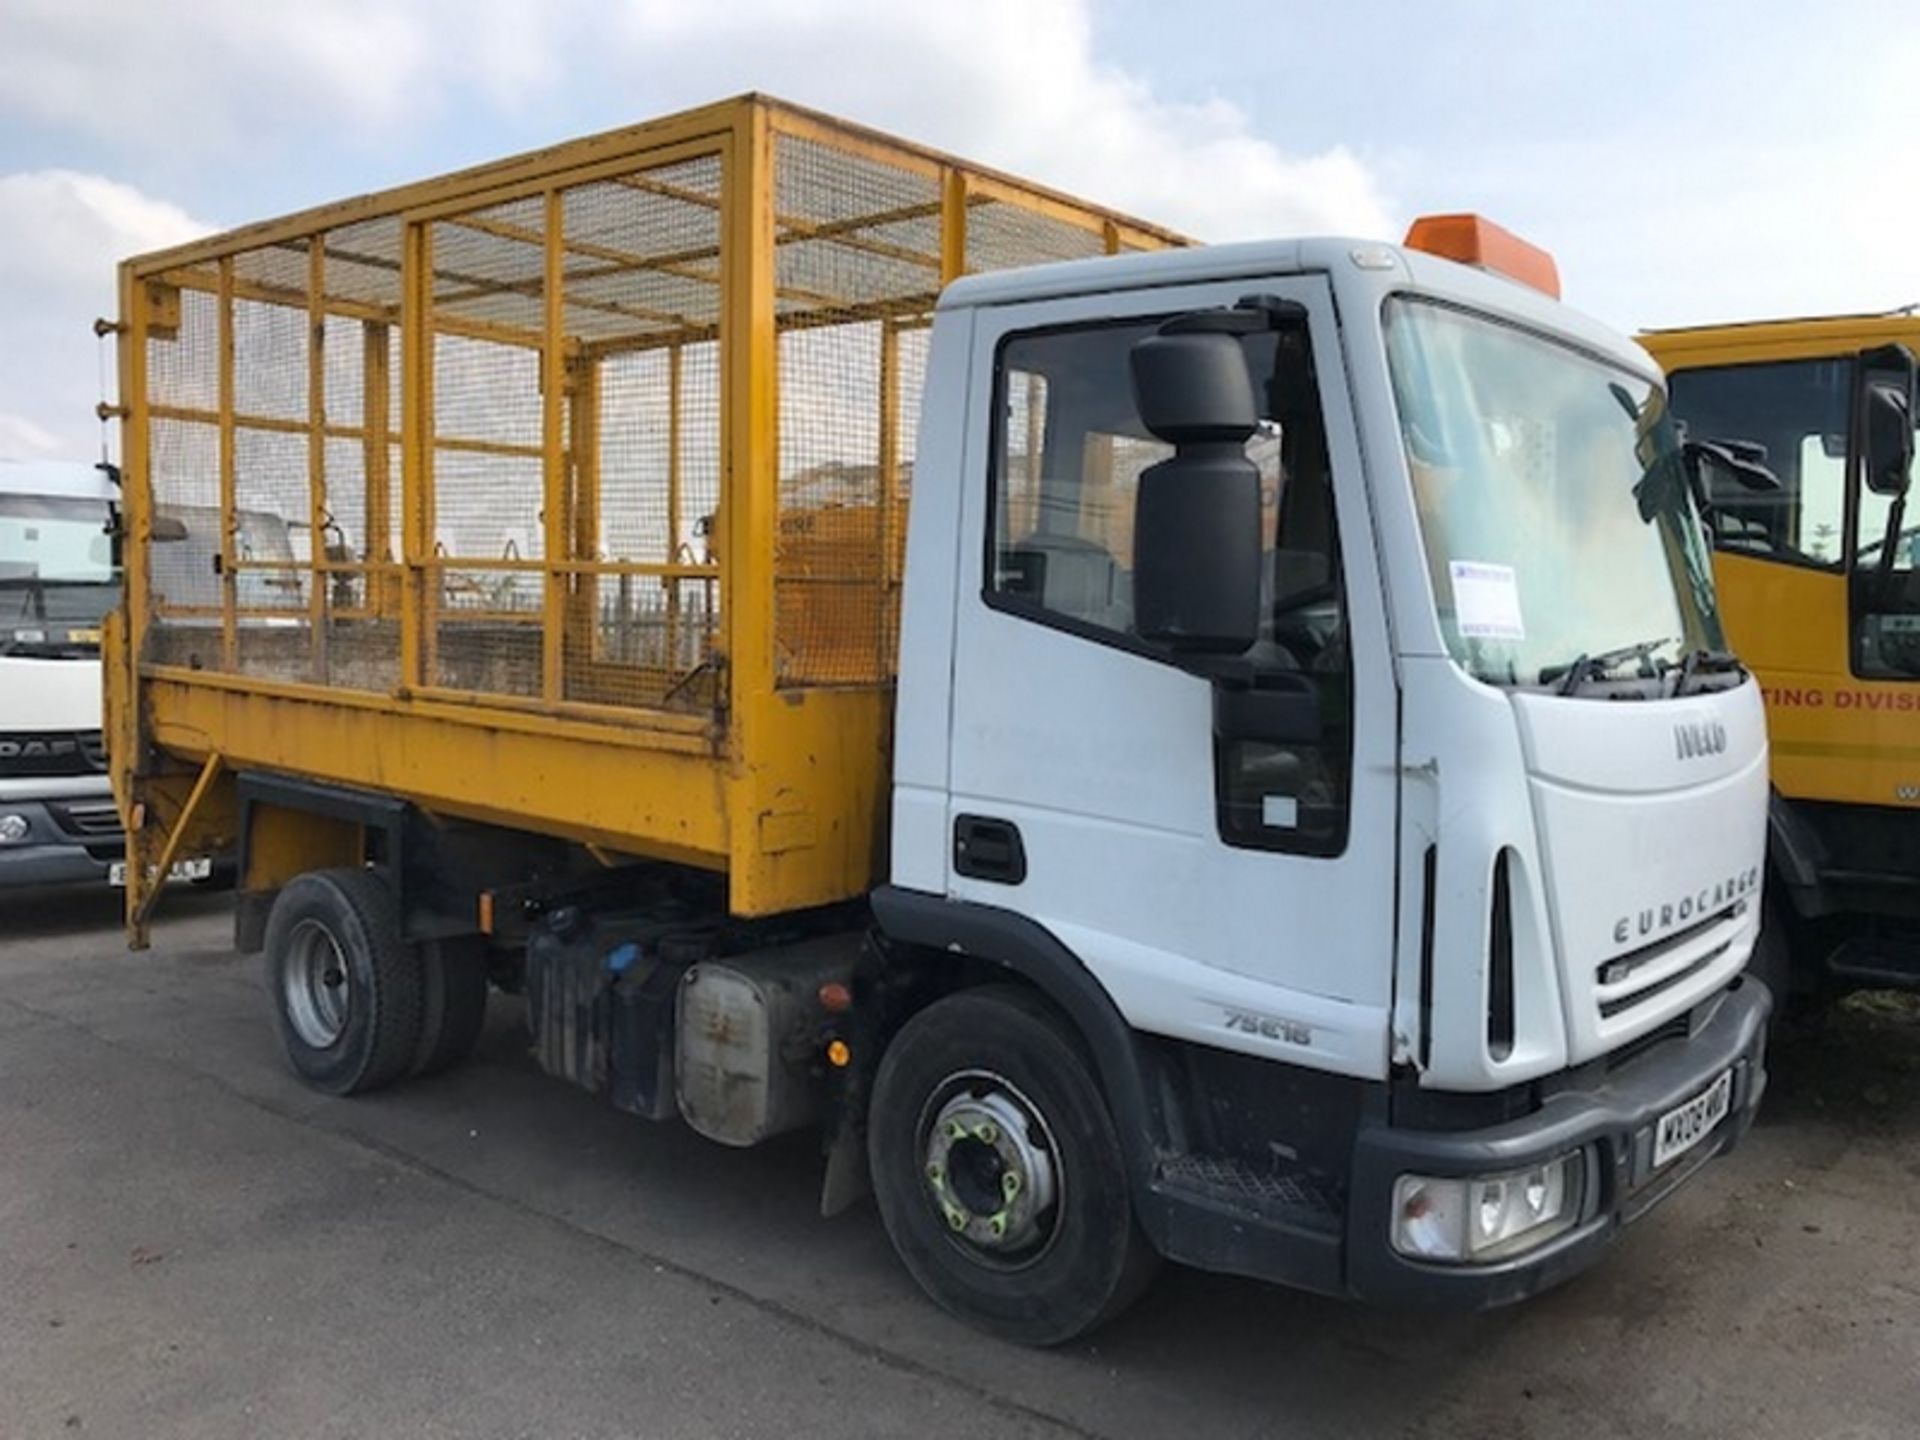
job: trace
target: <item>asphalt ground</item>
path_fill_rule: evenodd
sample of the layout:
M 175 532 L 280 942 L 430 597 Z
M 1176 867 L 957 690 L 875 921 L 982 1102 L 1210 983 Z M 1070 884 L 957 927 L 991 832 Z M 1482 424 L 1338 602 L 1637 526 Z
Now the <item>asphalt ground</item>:
M 230 951 L 229 896 L 171 894 L 150 954 L 125 952 L 110 894 L 0 895 L 0 1437 L 242 1437 L 965 1436 L 1248 1437 L 1910 1437 L 1920 1433 L 1920 1010 L 1896 1004 L 1848 1006 L 1820 1036 L 1781 1047 L 1764 1116 L 1745 1145 L 1644 1221 L 1592 1272 L 1524 1307 L 1471 1317 L 1384 1313 L 1228 1278 L 1169 1270 L 1134 1312 L 1085 1342 L 1045 1353 L 985 1339 L 934 1310 L 895 1262 L 870 1204 L 830 1222 L 817 1217 L 820 1160 L 808 1136 L 741 1153 L 623 1115 L 539 1073 L 525 1053 L 519 1003 L 497 996 L 477 1059 L 459 1071 L 360 1100 L 330 1100 L 300 1088 L 278 1057 L 254 961 Z

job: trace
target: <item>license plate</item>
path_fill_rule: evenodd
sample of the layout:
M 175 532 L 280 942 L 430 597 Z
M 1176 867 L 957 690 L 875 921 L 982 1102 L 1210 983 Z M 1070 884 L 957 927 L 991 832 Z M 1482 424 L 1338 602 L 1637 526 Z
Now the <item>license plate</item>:
M 1656 1126 L 1652 1166 L 1657 1169 L 1690 1150 L 1703 1141 L 1728 1114 L 1731 1101 L 1733 1073 L 1729 1070 L 1724 1072 L 1704 1091 L 1662 1116 Z
M 169 872 L 168 879 L 173 882 L 202 880 L 211 877 L 211 860 L 208 856 L 175 861 Z M 109 871 L 109 884 L 114 887 L 124 887 L 127 879 L 126 862 L 112 862 Z

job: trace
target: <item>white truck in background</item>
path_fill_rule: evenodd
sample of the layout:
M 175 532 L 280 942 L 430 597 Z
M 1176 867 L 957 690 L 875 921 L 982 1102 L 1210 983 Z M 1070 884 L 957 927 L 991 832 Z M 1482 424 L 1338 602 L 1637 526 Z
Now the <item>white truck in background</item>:
M 109 786 L 101 734 L 102 673 L 99 655 L 102 618 L 119 602 L 120 572 L 113 534 L 117 487 L 103 470 L 81 462 L 0 462 L 0 887 L 108 880 L 123 859 L 123 834 Z

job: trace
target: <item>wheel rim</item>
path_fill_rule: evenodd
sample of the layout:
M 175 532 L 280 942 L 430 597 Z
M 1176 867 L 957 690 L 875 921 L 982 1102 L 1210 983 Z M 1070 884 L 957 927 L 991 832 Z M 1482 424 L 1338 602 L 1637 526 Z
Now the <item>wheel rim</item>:
M 944 1226 L 949 1240 L 975 1261 L 1000 1269 L 1019 1269 L 1037 1262 L 1055 1241 L 1065 1181 L 1058 1146 L 1043 1114 L 1020 1089 L 1000 1075 L 987 1071 L 967 1071 L 954 1074 L 936 1086 L 922 1112 L 918 1134 L 922 1185 Z
M 352 972 L 337 940 L 322 923 L 308 918 L 296 925 L 289 939 L 288 958 L 282 972 L 284 1009 L 298 1037 L 314 1049 L 327 1049 L 341 1038 L 352 1010 L 353 990 Z

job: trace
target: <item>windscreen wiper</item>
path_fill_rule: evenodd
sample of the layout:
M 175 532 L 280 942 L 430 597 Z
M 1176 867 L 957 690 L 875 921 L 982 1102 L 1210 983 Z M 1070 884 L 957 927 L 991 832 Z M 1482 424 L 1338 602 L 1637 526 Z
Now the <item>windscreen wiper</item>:
M 1731 651 L 1700 647 L 1689 651 L 1672 668 L 1676 675 L 1672 694 L 1677 697 L 1686 694 L 1690 682 L 1698 675 L 1729 673 L 1747 674 L 1745 667 Z
M 1626 661 L 1644 660 L 1660 647 L 1678 642 L 1676 637 L 1659 637 L 1595 654 L 1582 654 L 1569 664 L 1543 667 L 1539 674 L 1539 683 L 1545 685 L 1560 681 L 1555 692 L 1566 696 L 1575 693 L 1586 680 L 1603 678 L 1617 666 Z

